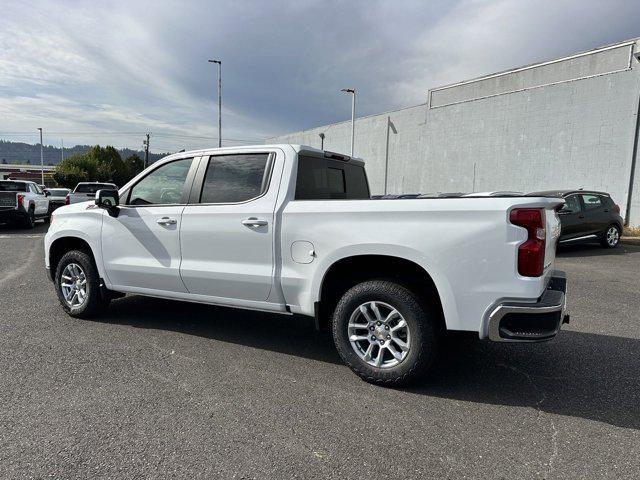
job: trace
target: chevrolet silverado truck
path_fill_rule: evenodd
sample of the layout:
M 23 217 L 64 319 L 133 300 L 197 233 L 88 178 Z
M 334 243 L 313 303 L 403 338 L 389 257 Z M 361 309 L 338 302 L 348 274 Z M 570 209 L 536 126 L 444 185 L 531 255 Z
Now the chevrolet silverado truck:
M 313 317 L 318 328 L 330 328 L 339 355 L 353 371 L 367 381 L 388 386 L 410 383 L 430 368 L 446 332 L 466 331 L 495 342 L 535 342 L 554 338 L 565 318 L 566 279 L 563 272 L 554 270 L 555 249 L 560 230 L 557 212 L 564 200 L 544 197 L 516 197 L 371 199 L 363 160 L 294 144 L 191 151 L 171 155 L 153 164 L 119 190 L 99 190 L 93 202 L 64 206 L 55 211 L 45 241 L 45 263 L 63 309 L 71 316 L 83 318 L 100 313 L 114 297 L 130 294 Z
M 50 214 L 49 207 L 49 196 L 36 182 L 15 180 L 0 180 L 0 222 L 14 222 L 20 224 L 26 228 L 33 228 L 37 219 L 42 219 L 47 220 Z

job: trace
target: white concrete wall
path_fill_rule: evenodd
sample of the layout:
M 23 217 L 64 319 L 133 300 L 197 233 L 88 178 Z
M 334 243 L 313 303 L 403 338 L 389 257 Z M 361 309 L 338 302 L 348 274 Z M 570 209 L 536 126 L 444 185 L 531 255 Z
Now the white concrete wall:
M 365 160 L 373 193 L 384 193 L 384 163 L 388 156 L 387 193 L 396 193 L 473 191 L 475 166 L 475 191 L 498 190 L 530 191 L 560 188 L 582 188 L 608 191 L 625 212 L 640 88 L 640 69 L 636 60 L 630 61 L 630 45 L 625 54 L 618 48 L 595 53 L 589 58 L 580 60 L 580 78 L 547 85 L 544 74 L 551 79 L 568 77 L 566 72 L 576 68 L 576 58 L 547 65 L 535 75 L 525 69 L 527 78 L 538 78 L 538 86 L 481 98 L 485 90 L 463 84 L 461 93 L 447 88 L 447 99 L 455 98 L 458 103 L 440 106 L 421 105 L 383 114 L 357 119 L 355 130 L 355 155 Z M 325 134 L 324 149 L 349 153 L 350 125 L 349 121 L 268 139 L 270 143 L 297 143 L 319 147 L 321 131 Z M 640 225 L 640 173 L 636 172 L 630 224 Z M 489 93 L 505 82 L 499 75 L 495 80 L 479 79 Z M 397 133 L 390 129 L 387 146 L 387 123 L 391 121 Z M 459 101 L 459 94 L 468 95 L 473 91 L 475 96 Z M 509 84 L 519 82 L 510 77 Z M 584 69 L 590 64 L 593 70 Z

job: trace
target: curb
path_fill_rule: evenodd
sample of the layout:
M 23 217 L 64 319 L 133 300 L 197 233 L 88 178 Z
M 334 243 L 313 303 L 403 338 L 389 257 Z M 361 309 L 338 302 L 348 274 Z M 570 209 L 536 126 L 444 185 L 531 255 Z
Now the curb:
M 623 236 L 620 238 L 620 242 L 623 243 L 633 245 L 640 245 L 640 237 L 633 237 Z

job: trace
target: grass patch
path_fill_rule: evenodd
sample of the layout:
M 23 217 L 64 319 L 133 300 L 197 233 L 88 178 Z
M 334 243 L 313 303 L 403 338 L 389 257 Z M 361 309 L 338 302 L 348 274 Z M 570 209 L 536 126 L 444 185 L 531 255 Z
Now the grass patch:
M 640 227 L 624 227 L 623 236 L 634 237 L 640 237 Z

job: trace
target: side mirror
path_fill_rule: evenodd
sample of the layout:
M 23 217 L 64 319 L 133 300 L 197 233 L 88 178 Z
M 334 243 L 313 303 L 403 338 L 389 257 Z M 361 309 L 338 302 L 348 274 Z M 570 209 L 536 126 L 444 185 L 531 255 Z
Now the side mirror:
M 51 194 L 48 190 L 45 190 L 44 193 L 44 195 L 48 197 L 52 195 Z
M 117 216 L 118 207 L 119 203 L 119 194 L 117 190 L 113 189 L 101 189 L 96 192 L 95 197 L 95 203 L 98 207 L 103 208 L 108 210 L 109 214 L 113 216 Z

